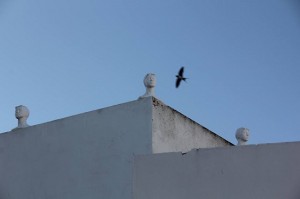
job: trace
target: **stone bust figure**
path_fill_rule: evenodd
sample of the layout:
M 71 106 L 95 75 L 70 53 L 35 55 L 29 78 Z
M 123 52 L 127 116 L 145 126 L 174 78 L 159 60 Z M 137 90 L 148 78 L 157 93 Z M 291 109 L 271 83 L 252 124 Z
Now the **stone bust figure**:
M 18 120 L 18 126 L 15 128 L 22 128 L 30 126 L 27 124 L 27 120 L 29 116 L 29 110 L 26 106 L 20 105 L 15 107 L 15 116 Z
M 144 84 L 146 88 L 146 90 L 145 94 L 139 97 L 139 99 L 151 96 L 152 96 L 156 97 L 155 96 L 154 88 L 156 84 L 156 78 L 155 74 L 151 73 L 148 73 L 144 78 Z
M 246 145 L 249 138 L 249 129 L 242 127 L 240 129 L 239 127 L 236 131 L 236 134 L 235 135 L 238 142 L 237 145 Z

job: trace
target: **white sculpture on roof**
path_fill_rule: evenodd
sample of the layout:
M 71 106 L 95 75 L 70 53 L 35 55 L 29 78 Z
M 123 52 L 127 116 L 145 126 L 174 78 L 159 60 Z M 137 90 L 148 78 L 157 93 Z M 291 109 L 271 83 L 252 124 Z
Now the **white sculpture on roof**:
M 249 138 L 249 129 L 242 127 L 240 129 L 239 127 L 236 131 L 236 134 L 235 135 L 238 142 L 237 145 L 246 145 Z
M 151 96 L 152 96 L 156 97 L 155 96 L 154 88 L 156 84 L 156 78 L 155 74 L 151 73 L 148 73 L 144 78 L 144 84 L 146 88 L 146 90 L 145 94 L 139 97 L 139 99 Z
M 27 107 L 23 105 L 20 105 L 15 107 L 15 116 L 18 120 L 18 127 L 17 125 L 16 129 L 19 128 L 24 128 L 30 126 L 27 124 L 27 120 L 29 116 L 29 112 L 30 113 L 28 108 Z

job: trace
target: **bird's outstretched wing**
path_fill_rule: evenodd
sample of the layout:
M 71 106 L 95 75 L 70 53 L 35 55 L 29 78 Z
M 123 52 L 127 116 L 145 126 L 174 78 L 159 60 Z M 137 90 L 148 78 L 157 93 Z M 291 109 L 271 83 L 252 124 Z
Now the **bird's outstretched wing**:
M 178 78 L 176 80 L 176 88 L 178 88 L 180 84 L 181 80 L 182 79 Z
M 181 67 L 178 73 L 179 76 L 183 77 L 184 69 L 184 67 Z

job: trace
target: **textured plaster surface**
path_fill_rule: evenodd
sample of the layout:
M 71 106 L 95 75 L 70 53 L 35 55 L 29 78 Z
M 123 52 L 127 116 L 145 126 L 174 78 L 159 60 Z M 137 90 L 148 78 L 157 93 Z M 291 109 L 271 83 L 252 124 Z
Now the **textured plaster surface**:
M 172 152 L 186 152 L 192 149 L 197 148 L 208 148 L 215 147 L 232 146 L 232 144 L 226 140 L 204 127 L 182 114 L 168 106 L 164 104 L 160 101 L 154 98 L 153 99 L 153 111 L 152 120 L 153 118 L 152 143 L 153 153 Z

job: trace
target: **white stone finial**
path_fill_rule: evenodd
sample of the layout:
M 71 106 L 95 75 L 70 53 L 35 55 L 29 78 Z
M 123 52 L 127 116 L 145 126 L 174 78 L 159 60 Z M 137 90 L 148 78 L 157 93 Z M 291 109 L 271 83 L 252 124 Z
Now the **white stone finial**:
M 249 129 L 242 127 L 240 129 L 239 127 L 236 131 L 236 134 L 235 135 L 238 142 L 237 145 L 246 145 L 249 138 Z
M 146 88 L 146 90 L 145 94 L 139 97 L 139 99 L 151 96 L 152 96 L 156 97 L 155 96 L 154 88 L 156 84 L 156 78 L 155 74 L 151 73 L 148 73 L 144 78 L 144 84 Z
M 15 107 L 15 116 L 18 120 L 18 127 L 17 125 L 16 129 L 19 128 L 24 128 L 30 126 L 27 124 L 27 120 L 29 116 L 29 110 L 26 106 L 20 105 Z

